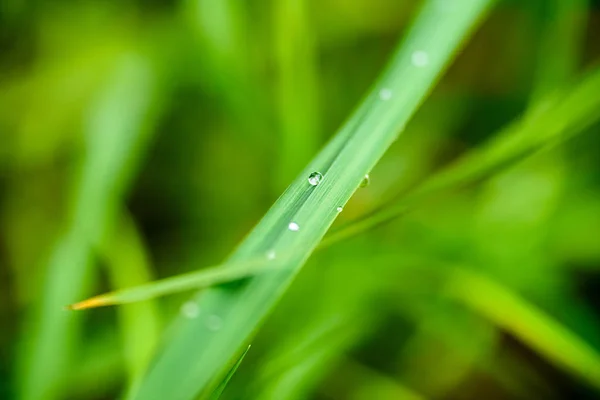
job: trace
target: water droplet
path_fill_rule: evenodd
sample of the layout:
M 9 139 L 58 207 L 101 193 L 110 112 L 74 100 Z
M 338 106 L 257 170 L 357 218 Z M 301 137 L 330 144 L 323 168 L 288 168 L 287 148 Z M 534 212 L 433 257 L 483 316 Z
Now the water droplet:
M 222 320 L 219 316 L 215 315 L 211 315 L 207 318 L 206 323 L 206 325 L 208 329 L 212 331 L 216 331 L 220 330 L 223 324 Z
M 313 186 L 317 186 L 322 180 L 323 179 L 323 175 L 319 172 L 314 172 L 309 175 L 308 180 L 309 184 Z
M 276 257 L 276 252 L 273 250 L 268 250 L 266 254 L 266 258 L 269 260 L 274 260 Z
M 384 88 L 380 90 L 379 95 L 380 99 L 386 101 L 391 99 L 393 94 L 392 90 L 388 88 Z
M 336 210 L 337 210 L 338 214 L 339 213 L 343 211 L 343 207 L 339 206 L 338 206 Z
M 298 231 L 300 229 L 299 225 L 295 222 L 290 222 L 288 226 L 288 229 L 291 231 Z
M 369 174 L 366 174 L 360 184 L 359 187 L 363 188 L 368 186 L 370 183 L 370 178 Z
M 183 303 L 180 310 L 183 316 L 187 318 L 192 319 L 197 318 L 200 313 L 200 309 L 198 305 L 195 301 L 188 301 L 184 303 Z
M 420 50 L 413 52 L 411 58 L 412 64 L 417 67 L 424 67 L 428 65 L 429 63 L 429 56 L 427 52 Z

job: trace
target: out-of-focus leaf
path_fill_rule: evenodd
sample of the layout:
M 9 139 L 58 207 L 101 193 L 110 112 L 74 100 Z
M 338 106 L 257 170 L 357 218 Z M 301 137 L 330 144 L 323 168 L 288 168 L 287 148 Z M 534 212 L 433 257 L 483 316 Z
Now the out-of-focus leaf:
M 490 321 L 516 337 L 560 367 L 583 379 L 596 388 L 600 390 L 600 354 L 577 336 L 539 309 L 508 289 L 482 276 L 466 270 L 456 270 L 454 275 L 450 280 L 446 289 L 446 295 L 463 303 Z
M 93 247 L 100 245 L 105 234 L 110 230 L 115 212 L 119 206 L 129 181 L 134 174 L 139 156 L 143 153 L 151 131 L 147 125 L 151 115 L 150 111 L 156 95 L 156 77 L 147 60 L 137 55 L 128 54 L 118 59 L 106 87 L 101 92 L 91 108 L 85 124 L 86 152 L 72 201 L 72 212 L 64 234 L 58 241 L 47 264 L 39 301 L 29 323 L 23 333 L 25 342 L 30 346 L 23 354 L 24 367 L 21 374 L 21 398 L 27 400 L 56 399 L 59 395 L 57 391 L 67 377 L 72 365 L 73 348 L 76 343 L 81 316 L 64 310 L 64 306 L 81 297 L 89 288 L 89 282 Z

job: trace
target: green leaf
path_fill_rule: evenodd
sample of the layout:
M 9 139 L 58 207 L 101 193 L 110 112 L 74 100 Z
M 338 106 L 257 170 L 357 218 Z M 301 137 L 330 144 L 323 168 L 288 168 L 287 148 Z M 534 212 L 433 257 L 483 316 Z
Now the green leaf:
M 151 132 L 147 125 L 157 93 L 156 75 L 148 60 L 138 55 L 126 54 L 115 60 L 115 66 L 106 85 L 91 105 L 84 129 L 86 136 L 86 155 L 76 182 L 71 208 L 69 224 L 55 245 L 45 268 L 46 277 L 36 312 L 30 318 L 29 327 L 26 331 L 27 348 L 22 374 L 21 398 L 36 400 L 57 398 L 59 390 L 70 370 L 73 345 L 77 338 L 80 317 L 63 309 L 64 305 L 74 301 L 89 290 L 93 248 L 100 245 L 105 235 L 111 230 L 115 211 L 119 207 L 130 179 L 134 175 L 139 156 L 143 153 Z
M 517 121 L 495 135 L 489 142 L 467 154 L 458 161 L 433 176 L 405 197 L 400 198 L 397 204 L 386 204 L 371 214 L 349 223 L 325 238 L 319 245 L 318 249 L 324 248 L 339 241 L 362 233 L 381 224 L 399 217 L 421 202 L 432 198 L 441 191 L 453 189 L 492 176 L 503 168 L 512 166 L 517 162 L 540 151 L 560 144 L 571 136 L 583 133 L 588 126 L 600 118 L 600 97 L 594 94 L 600 91 L 600 69 L 583 80 L 576 87 L 552 96 L 532 109 L 533 119 L 525 119 Z M 145 285 L 137 286 L 98 296 L 70 306 L 75 309 L 128 303 L 193 289 L 209 287 L 241 279 L 273 269 L 273 265 L 268 263 L 264 256 L 239 262 L 229 262 L 189 273 L 151 282 Z
M 246 278 L 275 268 L 262 257 L 257 259 L 236 263 L 229 263 L 205 268 L 198 271 L 183 274 L 112 292 L 93 297 L 88 299 L 68 306 L 69 309 L 76 310 L 112 305 L 125 304 L 146 300 L 169 294 L 177 293 L 188 290 L 205 288 Z
M 563 368 L 587 381 L 591 385 L 600 390 L 600 355 L 587 343 L 575 334 L 539 309 L 505 287 L 481 275 L 464 270 L 457 269 L 449 281 L 445 292 L 452 298 L 458 300 L 498 326 L 509 332 L 559 367 Z
M 230 257 L 231 263 L 255 258 L 273 250 L 277 254 L 291 252 L 274 260 L 280 270 L 223 287 L 212 288 L 196 297 L 201 310 L 199 317 L 190 319 L 180 316 L 173 324 L 137 393 L 132 398 L 146 400 L 167 398 L 177 400 L 192 399 L 223 373 L 229 362 L 255 331 L 315 248 L 338 214 L 337 208 L 347 202 L 359 185 L 365 174 L 369 172 L 396 138 L 399 132 L 422 102 L 463 41 L 491 4 L 491 0 L 473 0 L 456 3 L 451 9 L 440 5 L 440 1 L 428 1 L 410 30 L 403 45 L 393 56 L 390 66 L 349 121 L 283 194 L 259 224 Z M 315 171 L 321 172 L 324 178 L 318 186 L 312 186 L 306 181 L 309 174 Z M 291 221 L 297 224 L 298 230 L 287 229 Z M 210 322 L 220 320 L 219 326 Z
M 246 355 L 250 349 L 251 345 L 249 345 L 239 358 L 232 368 L 230 369 L 228 373 L 218 386 L 210 397 L 211 400 L 216 400 L 220 398 L 228 383 L 231 379 L 241 364 Z
M 377 226 L 388 222 L 403 215 L 416 206 L 427 200 L 434 199 L 443 191 L 473 183 L 540 151 L 561 143 L 572 136 L 583 132 L 600 118 L 600 69 L 596 69 L 572 89 L 555 92 L 530 110 L 524 118 L 509 125 L 483 146 L 468 153 L 463 157 L 427 180 L 394 204 L 385 204 L 364 217 L 351 222 L 331 234 L 321 244 L 322 248 L 337 242 L 364 232 Z

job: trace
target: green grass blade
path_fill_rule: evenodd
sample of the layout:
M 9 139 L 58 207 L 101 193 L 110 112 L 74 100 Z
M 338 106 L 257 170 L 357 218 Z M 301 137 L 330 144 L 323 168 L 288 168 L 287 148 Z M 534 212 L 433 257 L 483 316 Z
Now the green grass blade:
M 112 286 L 117 288 L 140 284 L 150 281 L 152 276 L 152 268 L 145 246 L 138 230 L 130 216 L 125 214 L 121 217 L 115 233 L 104 244 L 101 255 L 105 261 L 107 273 Z M 123 352 L 128 369 L 130 386 L 135 385 L 145 370 L 158 342 L 160 335 L 161 322 L 159 316 L 159 310 L 155 302 L 146 302 L 138 304 L 127 305 L 117 310 L 120 328 Z
M 181 315 L 174 323 L 137 393 L 133 398 L 144 400 L 169 398 L 176 400 L 192 399 L 222 374 L 229 362 L 257 328 L 314 249 L 337 216 L 337 207 L 344 205 L 356 190 L 365 174 L 371 170 L 424 99 L 460 45 L 483 15 L 491 0 L 472 0 L 456 3 L 452 9 L 441 6 L 439 1 L 427 2 L 407 36 L 404 44 L 394 56 L 389 67 L 355 114 L 319 155 L 314 159 L 279 199 L 258 225 L 231 256 L 230 261 L 240 261 L 263 255 L 270 250 L 280 253 L 293 249 L 291 254 L 276 259 L 275 263 L 281 268 L 278 272 L 254 277 L 243 283 L 210 289 L 196 297 L 202 311 L 198 317 L 190 319 Z M 320 171 L 325 177 L 317 187 L 308 185 L 307 178 L 312 171 Z M 299 230 L 288 230 L 290 221 L 298 224 Z
M 236 263 L 229 263 L 205 268 L 194 272 L 182 274 L 136 286 L 115 291 L 90 298 L 68 306 L 69 309 L 77 310 L 112 305 L 127 304 L 194 289 L 205 288 L 238 280 L 274 269 L 274 267 L 268 263 L 262 258 Z
M 58 387 L 63 384 L 70 370 L 73 345 L 77 340 L 80 317 L 63 310 L 63 306 L 83 296 L 89 285 L 93 247 L 98 246 L 109 229 L 113 214 L 135 169 L 137 156 L 143 151 L 150 132 L 145 126 L 156 92 L 156 75 L 145 58 L 129 54 L 115 60 L 115 69 L 109 78 L 106 88 L 102 90 L 90 110 L 85 129 L 86 137 L 86 155 L 73 199 L 70 223 L 52 251 L 45 273 L 47 277 L 40 298 L 39 307 L 25 333 L 27 346 L 22 374 L 21 398 L 27 400 L 53 399 L 58 397 Z
M 482 276 L 463 270 L 457 270 L 448 283 L 447 293 L 450 297 L 460 301 L 495 324 L 514 335 L 556 365 L 569 371 L 573 374 L 582 378 L 599 390 L 600 388 L 600 355 L 588 344 L 575 334 L 537 308 L 506 288 Z
M 574 76 L 581 58 L 582 49 L 587 26 L 586 19 L 589 0 L 547 0 L 539 3 L 538 20 L 540 18 L 540 43 L 538 51 L 537 69 L 531 98 L 534 103 L 554 90 L 568 82 Z
M 484 146 L 469 153 L 458 161 L 426 181 L 394 205 L 386 204 L 365 217 L 349 224 L 328 236 L 320 245 L 324 247 L 366 231 L 403 215 L 416 205 L 434 197 L 442 191 L 472 183 L 541 150 L 561 143 L 573 135 L 581 133 L 600 118 L 600 69 L 598 69 L 569 91 L 556 93 L 532 109 L 525 118 L 510 125 L 498 134 Z
M 322 248 L 365 231 L 402 215 L 410 209 L 416 199 L 423 200 L 431 197 L 440 191 L 464 185 L 486 177 L 538 151 L 560 143 L 569 136 L 583 133 L 586 127 L 600 118 L 600 97 L 594 94 L 600 92 L 600 70 L 591 75 L 575 88 L 559 97 L 562 101 L 545 102 L 531 112 L 535 119 L 525 119 L 511 125 L 496 136 L 486 145 L 468 154 L 457 163 L 440 172 L 402 200 L 399 204 L 381 209 L 365 218 L 352 222 L 327 237 L 318 247 Z M 198 288 L 204 288 L 245 278 L 272 269 L 265 258 L 261 257 L 241 262 L 230 262 L 210 267 L 194 272 L 154 281 L 142 286 L 138 286 L 98 296 L 73 305 L 69 308 L 75 309 L 129 303 Z M 541 131 L 543 135 L 536 136 Z
M 320 381 L 340 363 L 343 353 L 347 352 L 358 341 L 366 336 L 366 332 L 371 332 L 374 320 L 364 309 L 357 311 L 355 307 L 347 307 L 334 316 L 332 314 L 314 321 L 307 321 L 306 325 L 282 342 L 273 345 L 261 364 L 248 391 L 252 398 L 258 398 L 266 400 L 295 400 L 308 398 L 316 389 Z M 366 324 L 355 324 L 359 318 Z
M 277 85 L 279 114 L 279 129 L 281 133 L 279 138 L 278 167 L 276 173 L 276 186 L 278 191 L 290 182 L 294 176 L 309 160 L 318 148 L 319 124 L 317 99 L 318 87 L 316 69 L 316 54 L 314 34 L 311 28 L 307 0 L 282 0 L 274 3 L 274 16 L 276 26 L 275 41 L 277 68 Z
M 241 364 L 246 355 L 250 349 L 251 345 L 249 345 L 239 358 L 232 368 L 229 371 L 225 377 L 218 386 L 210 397 L 211 400 L 216 400 L 220 398 L 228 383 L 231 379 Z

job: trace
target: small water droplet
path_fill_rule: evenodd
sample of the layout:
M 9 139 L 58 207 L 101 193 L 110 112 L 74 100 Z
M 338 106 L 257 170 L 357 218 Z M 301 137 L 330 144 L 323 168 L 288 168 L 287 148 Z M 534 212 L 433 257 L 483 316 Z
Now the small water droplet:
M 411 58 L 412 64 L 417 67 L 424 67 L 428 65 L 429 63 L 429 56 L 427 52 L 420 50 L 413 52 Z
M 192 319 L 197 318 L 200 313 L 200 309 L 198 305 L 195 301 L 188 301 L 184 303 L 183 303 L 180 310 L 183 316 L 187 318 Z
M 207 318 L 206 323 L 206 325 L 208 329 L 212 331 L 216 331 L 220 330 L 223 324 L 222 320 L 219 316 L 215 315 L 211 315 Z
M 380 90 L 379 95 L 380 99 L 386 101 L 391 99 L 393 94 L 392 90 L 388 88 L 384 88 Z
M 369 174 L 366 174 L 360 184 L 359 187 L 363 188 L 368 186 L 370 183 L 370 178 Z
M 313 186 L 317 186 L 322 180 L 323 179 L 323 175 L 319 172 L 313 172 L 309 175 L 308 180 L 309 184 Z
M 337 210 L 338 214 L 339 213 L 343 211 L 343 207 L 339 206 L 338 206 L 336 210 Z
M 291 231 L 298 231 L 300 229 L 299 225 L 295 222 L 290 222 L 288 226 L 288 229 Z
M 269 260 L 274 260 L 276 257 L 276 252 L 273 250 L 268 250 L 266 254 L 266 258 Z

